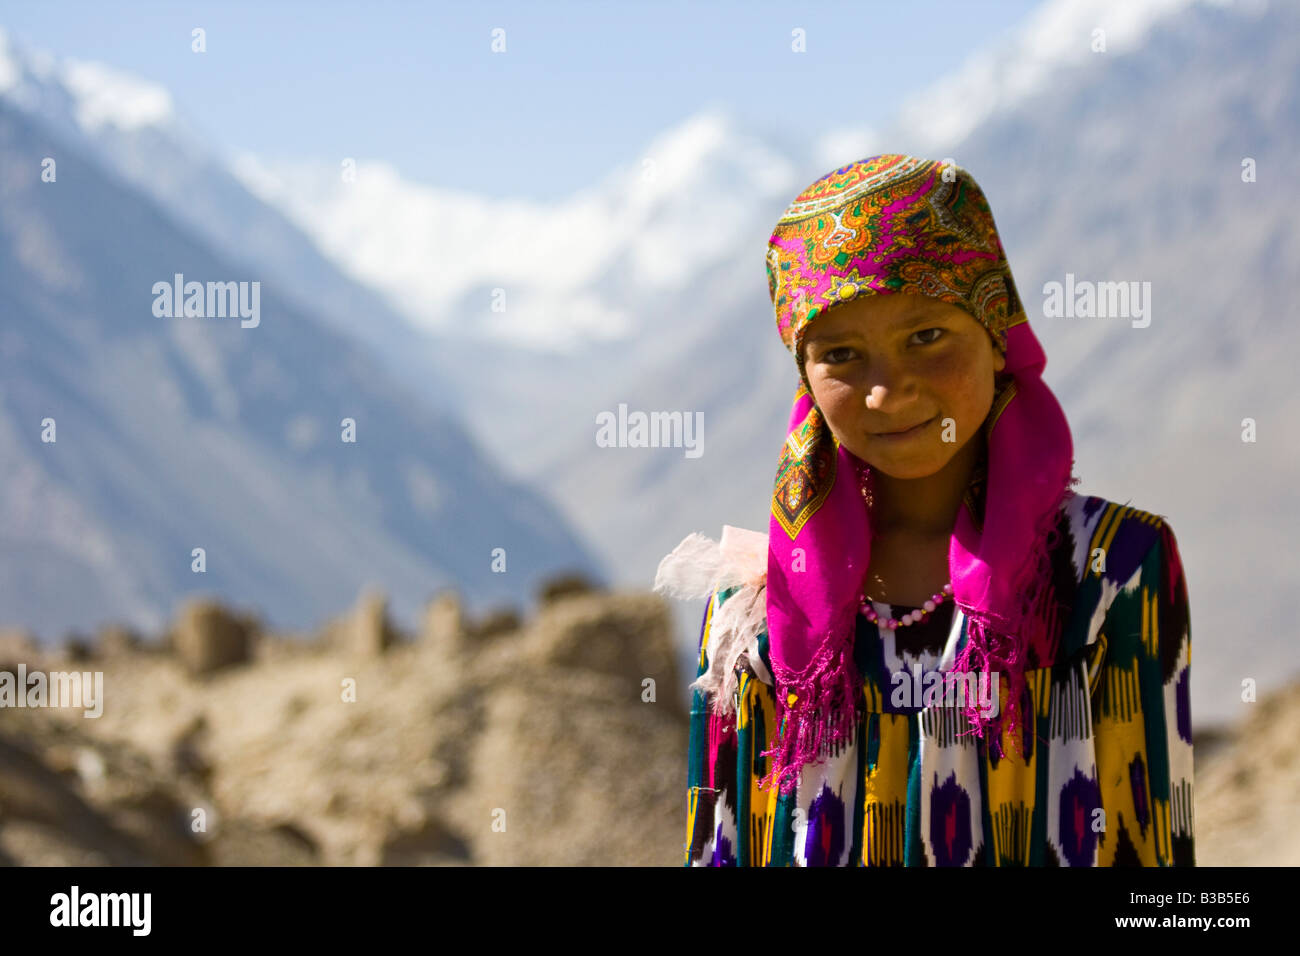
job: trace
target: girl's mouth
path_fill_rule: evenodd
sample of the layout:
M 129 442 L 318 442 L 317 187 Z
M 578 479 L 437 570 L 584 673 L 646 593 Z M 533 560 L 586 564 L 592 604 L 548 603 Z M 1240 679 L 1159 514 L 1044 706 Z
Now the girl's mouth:
M 886 441 L 896 441 L 909 439 L 918 435 L 926 429 L 938 417 L 937 415 L 911 428 L 901 431 L 889 433 L 873 433 L 872 437 L 878 439 Z

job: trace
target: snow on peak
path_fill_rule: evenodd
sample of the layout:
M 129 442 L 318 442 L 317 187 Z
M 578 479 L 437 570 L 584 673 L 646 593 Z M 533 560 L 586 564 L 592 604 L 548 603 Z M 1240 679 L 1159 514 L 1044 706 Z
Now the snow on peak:
M 128 130 L 164 123 L 175 115 L 171 97 L 165 88 L 98 63 L 66 59 L 63 71 L 63 81 L 76 98 L 76 119 L 83 129 L 92 131 L 109 124 Z
M 18 84 L 21 80 L 22 70 L 10 45 L 7 33 L 0 27 L 0 94 L 4 94 Z
M 510 289 L 510 312 L 492 314 L 493 332 L 536 347 L 561 347 L 578 337 L 616 339 L 635 332 L 634 318 L 608 288 L 665 294 L 686 285 L 695 273 L 725 259 L 754 227 L 753 216 L 765 216 L 763 203 L 787 195 L 795 184 L 792 164 L 719 110 L 706 110 L 661 133 L 618 168 L 561 200 L 545 202 L 475 195 L 411 181 L 389 163 L 357 160 L 348 179 L 332 164 L 275 163 L 244 153 L 231 160 L 230 171 L 251 191 L 286 214 L 346 273 L 378 289 L 418 327 L 444 329 L 467 300 L 488 302 L 489 289 Z
M 1048 85 L 1055 70 L 1081 63 L 1094 54 L 1092 50 L 1094 30 L 1104 30 L 1106 54 L 1124 53 L 1140 47 L 1153 24 L 1197 3 L 1218 6 L 1259 7 L 1265 0 L 1234 4 L 1233 0 L 1046 0 L 1003 43 L 973 53 L 957 70 L 904 100 L 894 118 L 889 138 L 934 158 L 957 144 L 994 113 L 1013 106 Z M 878 150 L 876 133 L 865 131 L 856 137 L 841 131 L 821 139 L 817 155 L 828 167 L 841 165 L 849 154 L 865 155 Z
M 651 159 L 663 174 L 657 177 L 656 188 L 646 193 L 659 197 L 700 182 L 711 183 L 718 177 L 740 177 L 763 193 L 788 189 L 796 170 L 789 158 L 751 134 L 725 109 L 714 106 L 703 109 L 655 137 L 644 150 L 642 164 Z
M 16 46 L 5 31 L 0 30 L 0 93 L 25 110 L 47 113 L 71 111 L 70 119 L 84 132 L 91 133 L 110 125 L 129 131 L 170 121 L 175 116 L 171 96 L 165 88 L 103 64 L 66 58 L 60 59 L 45 51 L 29 51 Z

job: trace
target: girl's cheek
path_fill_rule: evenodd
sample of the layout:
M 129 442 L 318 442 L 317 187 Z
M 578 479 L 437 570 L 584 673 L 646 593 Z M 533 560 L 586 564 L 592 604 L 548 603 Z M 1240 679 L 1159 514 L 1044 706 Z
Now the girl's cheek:
M 979 394 L 978 388 L 984 380 L 980 363 L 971 360 L 970 356 L 957 349 L 953 349 L 930 359 L 925 368 L 925 375 L 933 387 L 950 393 L 959 392 L 973 397 Z
M 922 370 L 931 378 L 950 379 L 963 376 L 971 364 L 969 360 L 968 348 L 962 341 L 954 341 L 946 348 L 934 350 L 918 365 L 918 369 Z
M 831 376 L 819 377 L 812 378 L 814 393 L 814 398 L 818 400 L 818 404 L 825 410 L 829 407 L 839 405 L 847 405 L 852 402 L 855 391 L 854 385 L 849 381 Z
M 859 393 L 851 386 L 841 381 L 830 383 L 823 383 L 822 387 L 816 389 L 815 398 L 833 432 L 842 440 L 845 434 L 853 433 L 857 429 L 856 418 L 864 409 L 865 398 L 859 400 Z

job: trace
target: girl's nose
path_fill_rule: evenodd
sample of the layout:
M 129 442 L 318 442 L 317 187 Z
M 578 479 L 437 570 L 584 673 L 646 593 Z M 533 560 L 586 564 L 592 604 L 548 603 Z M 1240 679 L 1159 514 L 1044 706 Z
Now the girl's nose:
M 891 411 L 909 403 L 912 398 L 912 389 L 902 386 L 897 377 L 886 383 L 882 383 L 878 380 L 870 386 L 865 398 L 865 406 L 874 411 Z

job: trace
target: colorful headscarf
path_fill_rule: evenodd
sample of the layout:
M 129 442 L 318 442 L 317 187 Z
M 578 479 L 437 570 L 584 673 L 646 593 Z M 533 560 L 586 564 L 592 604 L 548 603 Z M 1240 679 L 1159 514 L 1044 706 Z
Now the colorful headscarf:
M 1060 405 L 1041 377 L 1047 359 L 1028 323 L 988 204 L 976 181 L 960 166 L 887 153 L 863 159 L 827 173 L 802 192 L 782 214 L 768 243 L 767 277 L 780 335 L 797 362 L 800 379 L 777 470 L 770 517 L 766 609 L 778 728 L 769 777 L 789 794 L 803 766 L 822 757 L 855 732 L 862 689 L 853 659 L 853 637 L 870 558 L 872 531 L 860 483 L 872 470 L 834 437 L 813 399 L 801 347 L 810 323 L 829 308 L 865 295 L 907 293 L 927 296 L 961 307 L 983 325 L 1006 360 L 992 409 L 981 431 L 986 445 L 982 516 L 970 503 L 958 510 L 948 553 L 954 601 L 967 618 L 967 641 L 952 670 L 1000 672 L 1007 682 L 1008 702 L 993 719 L 982 716 L 974 701 L 965 710 L 974 734 L 989 731 L 1001 755 L 1002 727 L 1013 733 L 1023 704 L 1024 666 L 1031 645 L 1040 651 L 1050 645 L 1056 612 L 1047 599 L 1051 544 L 1061 504 L 1074 484 L 1072 435 Z

